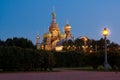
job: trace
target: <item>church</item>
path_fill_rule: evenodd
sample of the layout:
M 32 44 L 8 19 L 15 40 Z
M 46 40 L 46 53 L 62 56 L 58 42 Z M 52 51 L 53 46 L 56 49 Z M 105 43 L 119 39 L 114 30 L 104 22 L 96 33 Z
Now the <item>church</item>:
M 52 50 L 62 50 L 63 46 L 62 47 L 62 42 L 65 40 L 73 39 L 72 35 L 71 34 L 71 27 L 67 21 L 66 25 L 64 26 L 64 30 L 61 34 L 60 31 L 60 30 L 56 20 L 56 16 L 55 11 L 52 11 L 52 21 L 49 27 L 48 32 L 44 33 L 43 36 L 42 42 L 40 44 L 40 38 L 39 34 L 36 38 L 36 45 L 37 49 Z

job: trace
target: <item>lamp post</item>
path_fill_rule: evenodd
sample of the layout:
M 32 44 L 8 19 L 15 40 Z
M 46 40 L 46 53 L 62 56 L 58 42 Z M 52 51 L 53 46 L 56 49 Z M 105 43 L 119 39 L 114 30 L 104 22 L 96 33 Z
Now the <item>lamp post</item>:
M 103 36 L 104 36 L 105 44 L 105 55 L 104 59 L 105 57 L 104 65 L 104 69 L 107 70 L 109 69 L 109 66 L 107 58 L 107 44 L 106 40 L 108 35 L 109 35 L 109 32 L 107 28 L 104 28 L 102 32 Z

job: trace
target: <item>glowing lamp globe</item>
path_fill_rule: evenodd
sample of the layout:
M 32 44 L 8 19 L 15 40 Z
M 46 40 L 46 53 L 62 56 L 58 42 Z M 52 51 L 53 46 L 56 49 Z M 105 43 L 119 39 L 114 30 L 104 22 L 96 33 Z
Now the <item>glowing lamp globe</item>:
M 105 36 L 105 37 L 109 35 L 109 30 L 106 28 L 104 28 L 102 32 L 103 36 Z

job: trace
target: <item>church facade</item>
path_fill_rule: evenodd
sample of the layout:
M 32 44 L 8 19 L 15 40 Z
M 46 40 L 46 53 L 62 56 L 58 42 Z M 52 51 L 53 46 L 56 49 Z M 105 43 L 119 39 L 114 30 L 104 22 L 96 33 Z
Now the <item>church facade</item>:
M 72 39 L 71 31 L 71 27 L 67 21 L 66 25 L 64 26 L 64 30 L 61 34 L 60 31 L 60 29 L 57 23 L 56 19 L 56 15 L 54 11 L 52 13 L 52 21 L 49 27 L 48 32 L 43 34 L 43 38 L 41 44 L 40 42 L 40 38 L 39 34 L 36 38 L 36 45 L 37 49 L 52 50 L 58 49 L 62 49 L 62 47 L 59 43 L 64 40 L 68 39 Z

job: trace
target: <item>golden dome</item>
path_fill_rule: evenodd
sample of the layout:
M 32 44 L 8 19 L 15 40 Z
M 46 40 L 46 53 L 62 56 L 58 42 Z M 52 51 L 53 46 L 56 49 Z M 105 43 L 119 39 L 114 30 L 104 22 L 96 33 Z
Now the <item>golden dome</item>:
M 66 38 L 66 34 L 64 32 L 60 34 L 60 36 L 62 39 Z
M 68 24 L 66 24 L 64 28 L 65 31 L 71 31 L 71 26 Z
M 44 33 L 43 36 L 43 38 L 51 37 L 52 35 L 49 31 L 48 33 Z
M 47 37 L 47 33 L 44 33 L 43 36 L 43 38 L 46 38 Z
M 47 37 L 51 37 L 52 35 L 49 31 L 47 34 Z

